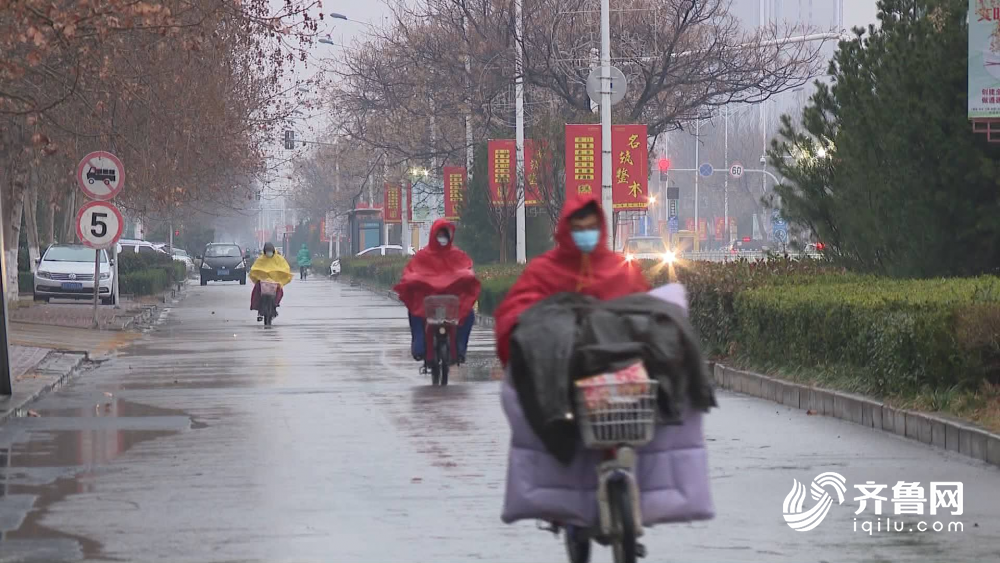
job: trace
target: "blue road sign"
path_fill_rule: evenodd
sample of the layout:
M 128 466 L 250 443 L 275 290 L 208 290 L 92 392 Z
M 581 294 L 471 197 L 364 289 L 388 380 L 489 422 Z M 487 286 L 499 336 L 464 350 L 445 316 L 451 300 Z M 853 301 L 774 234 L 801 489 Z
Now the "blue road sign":
M 703 163 L 699 168 L 699 174 L 704 177 L 709 177 L 713 174 L 714 170 L 711 164 L 707 163 Z
M 782 243 L 787 242 L 787 231 L 783 228 L 775 228 L 773 232 L 774 237 L 775 241 Z
M 679 220 L 677 216 L 673 216 L 668 219 L 668 229 L 671 234 L 676 234 L 679 230 Z

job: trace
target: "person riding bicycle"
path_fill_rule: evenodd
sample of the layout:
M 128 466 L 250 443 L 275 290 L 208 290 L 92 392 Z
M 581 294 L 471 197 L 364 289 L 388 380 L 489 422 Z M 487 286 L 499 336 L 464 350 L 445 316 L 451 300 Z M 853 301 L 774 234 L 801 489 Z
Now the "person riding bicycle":
M 307 270 L 312 265 L 311 260 L 311 254 L 308 247 L 304 242 L 300 250 L 297 254 L 297 261 L 300 271 L 300 279 L 305 279 Z
M 422 362 L 426 355 L 424 298 L 435 295 L 453 295 L 459 298 L 458 318 L 461 322 L 457 334 L 456 350 L 459 363 L 464 363 L 468 342 L 475 319 L 473 308 L 480 294 L 480 283 L 474 274 L 472 260 L 467 254 L 456 247 L 454 243 L 456 227 L 446 219 L 438 219 L 432 226 L 428 245 L 416 253 L 407 263 L 399 283 L 393 288 L 408 310 L 412 338 L 411 351 L 415 360 Z
M 509 340 L 521 314 L 535 304 L 555 294 L 566 292 L 580 293 L 605 300 L 648 291 L 649 287 L 639 268 L 610 250 L 606 242 L 607 230 L 602 209 L 598 199 L 592 196 L 580 196 L 565 203 L 556 232 L 557 247 L 532 260 L 507 294 L 495 313 L 496 348 L 499 359 L 506 366 L 508 362 Z
M 683 287 L 673 284 L 651 291 L 639 265 L 612 251 L 606 242 L 608 230 L 598 198 L 583 194 L 565 203 L 556 231 L 557 247 L 532 260 L 495 311 L 496 350 L 505 370 L 500 399 L 511 430 L 502 522 L 539 520 L 552 523 L 551 531 L 563 530 L 573 563 L 588 560 L 590 540 L 628 542 L 602 535 L 598 473 L 607 452 L 580 447 L 584 423 L 593 424 L 573 398 L 574 384 L 582 379 L 617 378 L 638 361 L 662 390 L 658 396 L 658 416 L 662 416 L 651 441 L 637 450 L 639 465 L 635 470 L 642 525 L 682 520 L 702 520 L 713 516 L 701 415 L 714 401 L 696 334 L 686 319 L 686 299 Z M 629 553 L 635 555 L 641 547 L 635 544 Z
M 283 296 L 283 286 L 291 282 L 293 278 L 289 264 L 281 255 L 277 253 L 273 244 L 268 241 L 264 246 L 264 251 L 255 261 L 248 274 L 249 279 L 255 284 L 252 292 L 250 310 L 259 311 L 260 293 L 261 293 L 260 282 L 265 281 L 275 282 L 279 284 L 275 298 L 275 307 L 279 306 Z

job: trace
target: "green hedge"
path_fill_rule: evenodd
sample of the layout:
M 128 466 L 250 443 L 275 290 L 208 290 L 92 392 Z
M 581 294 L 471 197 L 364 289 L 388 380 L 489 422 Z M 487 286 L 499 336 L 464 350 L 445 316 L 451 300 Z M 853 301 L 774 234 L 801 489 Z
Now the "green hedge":
M 186 279 L 187 273 L 184 263 L 174 260 L 169 256 L 157 254 L 141 254 L 130 253 L 119 255 L 119 290 L 121 294 L 146 296 L 156 294 L 167 289 L 174 283 L 179 283 Z
M 852 274 L 817 261 L 798 261 L 779 258 L 761 262 L 701 263 L 687 264 L 676 269 L 675 278 L 687 287 L 692 323 L 701 335 L 708 354 L 714 357 L 738 357 L 753 365 L 795 370 L 846 369 L 857 376 L 859 391 L 882 395 L 907 394 L 929 389 L 974 388 L 986 381 L 1000 384 L 1000 278 L 917 280 L 892 280 Z M 492 314 L 522 270 L 519 265 L 476 267 L 483 286 L 478 309 L 485 314 Z M 405 264 L 405 257 L 344 260 L 343 273 L 389 287 L 397 282 Z M 669 283 L 671 275 L 657 264 L 642 265 L 653 286 Z
M 158 269 L 150 269 L 134 272 L 121 276 L 119 283 L 119 290 L 121 294 L 136 295 L 154 295 L 166 289 L 170 286 L 170 277 L 168 271 L 164 269 L 156 268 Z

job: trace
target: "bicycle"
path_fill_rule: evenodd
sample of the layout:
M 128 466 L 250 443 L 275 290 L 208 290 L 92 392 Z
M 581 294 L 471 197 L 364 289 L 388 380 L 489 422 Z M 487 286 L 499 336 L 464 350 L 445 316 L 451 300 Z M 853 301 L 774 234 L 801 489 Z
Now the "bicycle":
M 435 295 L 424 298 L 426 349 L 423 372 L 431 374 L 432 385 L 447 386 L 450 366 L 457 363 L 456 344 L 457 328 L 459 323 L 458 316 L 460 301 L 458 297 L 453 295 Z
M 260 299 L 258 307 L 258 321 L 263 320 L 265 327 L 272 325 L 273 318 L 277 316 L 276 307 L 277 292 L 280 287 L 278 283 L 266 281 L 260 281 Z
M 635 474 L 638 458 L 636 449 L 649 443 L 653 438 L 656 422 L 658 381 L 648 379 L 628 382 L 608 381 L 603 375 L 591 379 L 591 384 L 581 384 L 589 380 L 578 381 L 575 389 L 577 416 L 583 442 L 586 448 L 603 452 L 603 460 L 598 466 L 599 528 L 593 531 L 569 525 L 552 524 L 549 529 L 557 534 L 563 528 L 567 553 L 571 563 L 589 563 L 591 539 L 602 545 L 612 546 L 615 563 L 635 563 L 637 558 L 646 556 L 645 547 L 636 540 L 643 534 L 639 491 Z

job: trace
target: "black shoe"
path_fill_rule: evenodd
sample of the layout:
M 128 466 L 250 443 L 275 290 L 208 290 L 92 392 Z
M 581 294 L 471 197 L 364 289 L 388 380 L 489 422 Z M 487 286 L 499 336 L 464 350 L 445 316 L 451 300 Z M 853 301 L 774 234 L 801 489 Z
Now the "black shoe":
M 466 358 L 465 355 L 458 355 L 457 358 L 457 363 L 460 364 L 460 365 L 465 363 L 466 362 Z
M 425 360 L 425 359 L 424 355 L 414 354 L 413 357 L 415 361 L 421 362 Z

